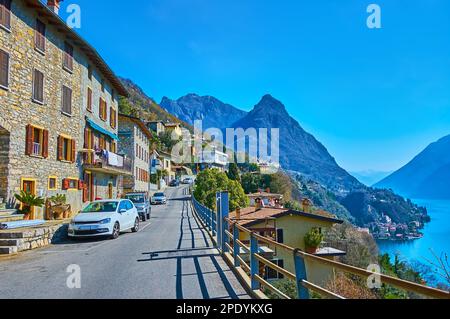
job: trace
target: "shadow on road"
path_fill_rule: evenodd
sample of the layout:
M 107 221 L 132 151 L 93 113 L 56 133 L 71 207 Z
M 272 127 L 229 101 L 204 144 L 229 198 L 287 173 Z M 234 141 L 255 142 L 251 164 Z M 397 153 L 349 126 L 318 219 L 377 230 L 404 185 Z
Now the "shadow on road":
M 172 250 L 165 250 L 143 253 L 147 258 L 140 259 L 138 262 L 155 262 L 163 260 L 176 260 L 176 299 L 183 299 L 183 277 L 192 276 L 196 276 L 203 299 L 211 299 L 212 290 L 217 288 L 217 284 L 210 288 L 204 276 L 208 275 L 217 274 L 224 289 L 227 293 L 227 296 L 223 296 L 218 299 L 230 298 L 237 299 L 242 295 L 238 295 L 225 274 L 231 270 L 227 269 L 223 269 L 218 261 L 221 257 L 217 249 L 213 247 L 212 242 L 208 239 L 206 234 L 194 216 L 189 201 L 190 197 L 184 197 L 177 200 L 182 201 L 182 206 L 180 219 L 179 236 L 176 249 Z M 195 273 L 185 273 L 183 270 L 183 263 L 191 263 L 194 265 Z M 205 242 L 199 247 L 198 240 Z M 203 269 L 209 268 L 208 271 Z

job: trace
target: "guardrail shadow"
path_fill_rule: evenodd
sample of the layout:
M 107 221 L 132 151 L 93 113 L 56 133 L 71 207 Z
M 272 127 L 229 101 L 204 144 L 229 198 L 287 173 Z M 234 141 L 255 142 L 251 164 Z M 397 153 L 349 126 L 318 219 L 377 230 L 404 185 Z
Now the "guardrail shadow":
M 197 280 L 203 299 L 211 299 L 217 291 L 217 280 L 206 280 L 204 276 L 209 276 L 217 274 L 227 295 L 213 298 L 216 299 L 226 299 L 224 298 L 238 299 L 247 294 L 238 294 L 227 277 L 226 272 L 233 273 L 230 269 L 221 266 L 219 262 L 222 258 L 219 252 L 208 239 L 202 227 L 194 216 L 189 202 L 190 198 L 186 197 L 183 201 L 179 231 L 179 236 L 176 250 L 164 250 L 142 253 L 146 258 L 139 259 L 138 262 L 156 262 L 166 260 L 174 260 L 176 263 L 176 299 L 184 299 L 183 288 L 188 289 L 193 289 L 193 287 L 183 287 L 183 278 L 196 276 Z M 188 273 L 183 272 L 183 264 L 191 263 L 190 268 L 192 264 L 196 272 Z M 208 286 L 208 282 L 215 282 L 216 284 Z M 198 242 L 199 238 L 203 243 L 199 246 Z M 184 247 L 186 242 L 188 247 Z

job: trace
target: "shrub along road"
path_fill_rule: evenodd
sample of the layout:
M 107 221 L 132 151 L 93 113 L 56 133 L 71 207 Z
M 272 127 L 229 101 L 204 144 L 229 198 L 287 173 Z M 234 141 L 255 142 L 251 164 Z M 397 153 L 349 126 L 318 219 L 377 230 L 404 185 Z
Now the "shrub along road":
M 79 298 L 96 299 L 109 298 L 116 299 L 141 298 L 156 299 L 249 298 L 234 275 L 213 246 L 210 239 L 197 222 L 193 215 L 186 188 L 168 189 L 167 194 L 169 200 L 167 206 L 153 206 L 151 221 L 141 224 L 140 233 L 124 233 L 116 240 L 95 240 L 67 241 L 55 244 L 43 249 L 27 252 L 10 259 L 0 259 L 0 298 L 68 298 L 75 299 Z M 79 265 L 81 288 L 69 288 L 67 284 L 68 278 L 71 287 L 77 283 L 76 278 L 68 270 L 77 270 Z

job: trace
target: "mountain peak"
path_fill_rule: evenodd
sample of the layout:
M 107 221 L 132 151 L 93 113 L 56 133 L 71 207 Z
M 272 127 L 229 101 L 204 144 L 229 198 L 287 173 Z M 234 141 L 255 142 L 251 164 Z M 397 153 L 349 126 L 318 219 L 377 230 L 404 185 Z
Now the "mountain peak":
M 259 103 L 254 107 L 253 112 L 263 112 L 271 114 L 277 114 L 285 116 L 289 116 L 289 115 L 283 103 L 269 94 L 265 94 L 261 99 Z

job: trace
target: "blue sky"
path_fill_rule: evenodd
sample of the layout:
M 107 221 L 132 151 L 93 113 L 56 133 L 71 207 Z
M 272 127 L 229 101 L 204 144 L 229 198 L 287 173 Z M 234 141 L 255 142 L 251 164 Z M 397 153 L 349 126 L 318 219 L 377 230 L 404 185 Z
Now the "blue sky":
M 63 12 L 69 3 L 78 3 L 82 10 L 82 28 L 78 31 L 94 45 L 118 75 L 130 78 L 158 101 L 164 96 L 175 98 L 193 92 L 203 95 L 211 95 L 242 109 L 249 110 L 268 92 L 283 102 L 289 111 L 305 129 L 316 136 L 329 150 L 341 166 L 351 171 L 371 169 L 378 170 L 395 170 L 403 165 L 430 143 L 450 133 L 450 1 L 446 0 L 307 0 L 147 0 L 111 1 L 67 0 L 63 3 Z M 382 11 L 382 30 L 369 30 L 366 25 L 366 8 L 371 3 L 380 4 Z

